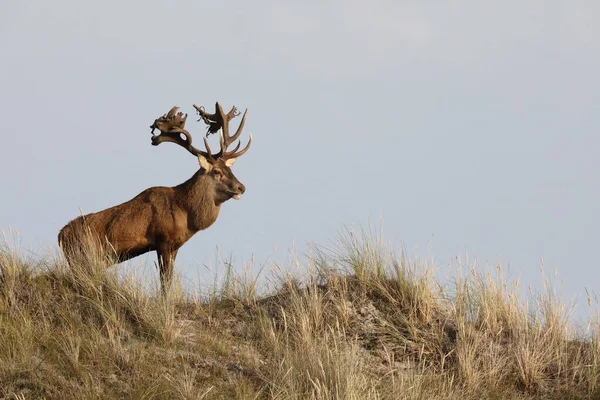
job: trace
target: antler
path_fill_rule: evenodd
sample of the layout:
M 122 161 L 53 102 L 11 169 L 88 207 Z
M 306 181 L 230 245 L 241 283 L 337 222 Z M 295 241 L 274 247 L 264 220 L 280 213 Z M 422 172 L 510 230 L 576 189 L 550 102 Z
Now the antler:
M 177 112 L 180 107 L 174 106 L 168 113 L 157 119 L 154 122 L 150 127 L 152 135 L 152 145 L 157 146 L 164 142 L 170 142 L 175 143 L 183 147 L 191 153 L 196 156 L 202 155 L 206 158 L 211 158 L 210 149 L 205 139 L 205 142 L 208 152 L 200 150 L 192 146 L 192 138 L 190 133 L 184 128 L 187 116 L 188 115 L 181 112 Z M 154 129 L 158 129 L 161 133 L 158 135 L 154 135 Z M 185 139 L 181 137 L 182 133 L 185 137 Z
M 232 136 L 229 135 L 229 120 L 240 114 L 234 105 L 229 113 L 225 114 L 217 101 L 215 114 L 207 114 L 202 107 L 194 106 L 203 119 L 209 126 L 207 136 L 222 129 L 220 137 L 220 145 L 221 149 L 217 154 L 212 154 L 206 137 L 203 139 L 207 152 L 203 151 L 192 146 L 192 136 L 184 127 L 188 115 L 178 111 L 179 107 L 175 106 L 166 114 L 155 120 L 151 126 L 152 140 L 152 145 L 157 146 L 161 143 L 166 142 L 170 142 L 175 143 L 183 147 L 195 156 L 201 155 L 206 158 L 215 160 L 220 158 L 225 159 L 237 158 L 242 155 L 249 149 L 252 139 L 251 135 L 248 143 L 242 151 L 237 152 L 241 143 L 239 142 L 232 151 L 227 151 L 228 146 L 236 140 L 241 134 L 246 119 L 247 109 L 245 112 L 236 133 Z M 156 128 L 161 132 L 158 136 L 153 134 Z M 185 135 L 185 140 L 181 135 Z
M 251 134 L 247 144 L 242 150 L 238 152 L 241 142 L 238 142 L 234 149 L 228 152 L 227 149 L 232 143 L 238 139 L 242 132 L 246 120 L 247 108 L 245 111 L 241 121 L 234 135 L 230 137 L 229 130 L 229 121 L 239 115 L 239 112 L 235 106 L 226 114 L 220 104 L 217 101 L 215 105 L 216 110 L 214 114 L 210 114 L 205 111 L 203 107 L 194 104 L 193 106 L 197 111 L 203 121 L 209 126 L 207 132 L 206 136 L 212 133 L 216 133 L 219 129 L 223 130 L 220 136 L 220 151 L 212 157 L 227 159 L 236 158 L 244 154 L 250 147 L 252 140 Z

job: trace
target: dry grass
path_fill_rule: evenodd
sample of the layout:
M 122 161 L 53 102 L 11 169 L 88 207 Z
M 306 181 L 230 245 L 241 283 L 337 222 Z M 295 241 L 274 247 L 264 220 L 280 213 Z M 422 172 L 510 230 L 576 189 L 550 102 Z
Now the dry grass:
M 599 318 L 592 317 L 586 332 L 575 332 L 569 323 L 568 312 L 548 284 L 544 292 L 519 298 L 518 288 L 506 282 L 500 266 L 493 276 L 472 271 L 440 285 L 434 278 L 434 268 L 428 263 L 385 251 L 378 241 L 347 233 L 334 251 L 315 247 L 308 258 L 305 279 L 279 272 L 276 288 L 268 295 L 259 297 L 257 277 L 236 275 L 230 264 L 223 283 L 193 299 L 176 285 L 172 294 L 165 299 L 155 290 L 144 289 L 135 279 L 119 279 L 114 268 L 102 268 L 105 255 L 90 249 L 69 269 L 62 260 L 33 261 L 24 259 L 16 249 L 0 245 L 0 399 L 102 399 L 106 398 L 169 399 L 454 399 L 599 398 L 600 356 Z

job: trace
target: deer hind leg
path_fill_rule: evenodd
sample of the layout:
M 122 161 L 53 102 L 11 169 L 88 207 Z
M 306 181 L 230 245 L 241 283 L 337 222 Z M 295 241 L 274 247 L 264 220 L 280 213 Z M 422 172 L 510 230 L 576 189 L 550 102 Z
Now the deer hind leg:
M 173 274 L 173 266 L 178 250 L 166 249 L 160 249 L 162 250 L 157 250 L 161 287 L 163 295 L 165 296 L 170 288 Z

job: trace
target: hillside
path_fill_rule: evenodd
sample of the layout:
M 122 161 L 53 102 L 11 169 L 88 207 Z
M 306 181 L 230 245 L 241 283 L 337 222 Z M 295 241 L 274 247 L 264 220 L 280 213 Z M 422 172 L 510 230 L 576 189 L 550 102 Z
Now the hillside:
M 258 296 L 256 279 L 243 279 L 233 273 L 213 291 L 195 299 L 176 286 L 171 296 L 164 298 L 156 291 L 148 291 L 134 279 L 120 279 L 113 268 L 103 269 L 100 255 L 89 253 L 70 269 L 60 260 L 28 260 L 5 244 L 0 251 L 0 398 L 5 399 L 237 399 L 539 399 L 600 398 L 600 338 L 597 320 L 591 321 L 587 331 L 575 333 L 568 320 L 567 311 L 549 287 L 546 292 L 522 300 L 504 279 L 500 267 L 494 277 L 469 271 L 443 283 L 435 282 L 431 265 L 386 251 L 374 241 L 348 233 L 335 250 L 313 249 L 303 278 L 281 273 L 276 277 L 277 286 L 269 295 Z

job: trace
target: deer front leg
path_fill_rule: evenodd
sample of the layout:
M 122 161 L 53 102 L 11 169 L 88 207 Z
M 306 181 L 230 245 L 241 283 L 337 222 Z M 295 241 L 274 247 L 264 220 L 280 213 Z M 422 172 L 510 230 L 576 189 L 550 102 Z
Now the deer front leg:
M 163 296 L 167 295 L 168 290 L 170 290 L 173 273 L 173 266 L 178 250 L 166 249 L 157 250 L 160 277 Z

